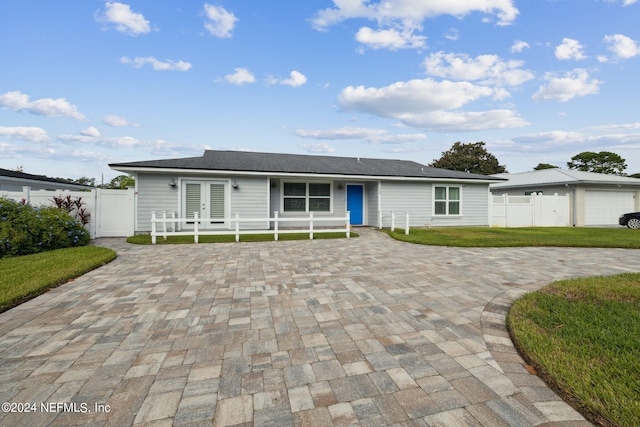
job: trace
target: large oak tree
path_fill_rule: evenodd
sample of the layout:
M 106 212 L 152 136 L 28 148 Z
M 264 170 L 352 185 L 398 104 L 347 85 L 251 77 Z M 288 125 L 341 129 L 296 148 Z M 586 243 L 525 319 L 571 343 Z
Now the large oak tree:
M 500 165 L 496 157 L 487 151 L 484 142 L 480 142 L 464 144 L 457 142 L 447 151 L 442 153 L 441 158 L 433 161 L 429 166 L 446 169 L 486 175 L 501 173 L 506 173 L 507 171 L 504 165 Z
M 567 164 L 567 168 L 582 171 L 618 175 L 625 175 L 624 171 L 627 167 L 625 160 L 619 155 L 615 153 L 606 151 L 596 152 L 585 151 L 573 156 Z

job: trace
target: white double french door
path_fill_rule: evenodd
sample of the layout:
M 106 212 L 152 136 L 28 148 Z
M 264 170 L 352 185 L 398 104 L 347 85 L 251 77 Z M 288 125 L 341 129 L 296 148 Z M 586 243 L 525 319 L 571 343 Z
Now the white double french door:
M 226 226 L 227 208 L 228 182 L 222 181 L 207 181 L 185 180 L 182 183 L 182 201 L 181 212 L 183 218 L 193 219 L 196 212 L 201 220 L 199 228 L 216 228 Z M 187 222 L 185 226 L 188 228 L 193 228 L 193 222 Z

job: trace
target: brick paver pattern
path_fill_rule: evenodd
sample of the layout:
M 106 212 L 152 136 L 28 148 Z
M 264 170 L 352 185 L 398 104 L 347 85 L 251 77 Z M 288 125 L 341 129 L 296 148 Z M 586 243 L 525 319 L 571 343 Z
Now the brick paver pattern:
M 0 315 L 0 401 L 38 404 L 33 413 L 0 413 L 0 426 L 131 425 L 297 426 L 360 425 L 473 426 L 590 425 L 525 368 L 504 327 L 505 314 L 514 298 L 561 278 L 640 271 L 640 251 L 618 249 L 510 248 L 472 249 L 422 246 L 398 242 L 379 232 L 362 228 L 360 239 L 161 246 L 131 246 L 122 239 L 102 239 L 96 243 L 117 249 L 117 260 Z

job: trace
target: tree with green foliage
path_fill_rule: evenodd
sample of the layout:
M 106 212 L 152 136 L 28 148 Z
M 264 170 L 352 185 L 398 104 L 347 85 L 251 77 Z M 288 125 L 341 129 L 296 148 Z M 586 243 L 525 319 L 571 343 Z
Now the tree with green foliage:
M 84 177 L 82 177 L 75 179 L 58 177 L 54 179 L 68 182 L 71 183 L 85 185 L 94 187 L 96 186 L 96 182 L 95 178 Z
M 447 151 L 442 153 L 441 158 L 433 161 L 428 166 L 446 169 L 486 175 L 501 173 L 506 173 L 507 171 L 504 165 L 500 165 L 496 157 L 487 151 L 484 142 L 480 142 L 464 144 L 457 142 Z
M 606 151 L 597 152 L 584 151 L 572 157 L 570 162 L 566 162 L 569 169 L 606 174 L 619 175 L 625 175 L 624 171 L 627 167 L 625 160 L 619 155 L 615 153 Z
M 105 187 L 111 189 L 120 189 L 133 188 L 135 185 L 135 180 L 132 176 L 128 175 L 119 175 L 111 180 Z
M 533 169 L 536 170 L 540 170 L 549 169 L 558 168 L 560 167 L 551 164 L 545 163 L 540 163 Z

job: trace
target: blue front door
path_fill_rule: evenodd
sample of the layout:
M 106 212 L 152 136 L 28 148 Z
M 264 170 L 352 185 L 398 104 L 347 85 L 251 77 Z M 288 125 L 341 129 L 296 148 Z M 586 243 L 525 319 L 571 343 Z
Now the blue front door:
M 363 185 L 347 185 L 347 210 L 350 211 L 350 220 L 351 224 L 356 225 L 363 225 L 363 207 L 364 203 L 363 194 Z

